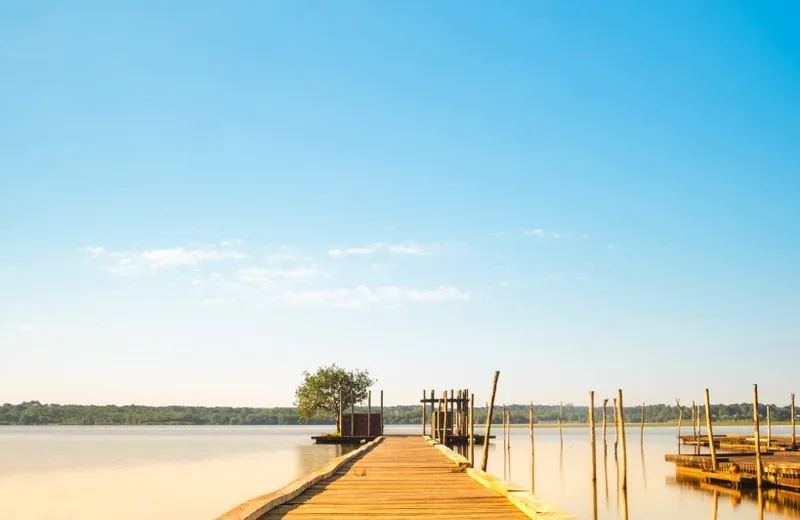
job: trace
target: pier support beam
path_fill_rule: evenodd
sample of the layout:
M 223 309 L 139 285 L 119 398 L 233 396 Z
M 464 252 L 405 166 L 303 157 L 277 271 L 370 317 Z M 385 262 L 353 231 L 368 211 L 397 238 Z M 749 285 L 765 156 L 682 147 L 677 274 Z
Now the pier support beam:
M 707 433 L 709 440 L 709 447 L 711 455 L 712 465 L 713 470 L 716 472 L 718 468 L 716 454 L 716 449 L 714 443 L 712 425 L 710 403 L 709 391 L 706 387 L 705 392 L 705 413 L 706 417 Z

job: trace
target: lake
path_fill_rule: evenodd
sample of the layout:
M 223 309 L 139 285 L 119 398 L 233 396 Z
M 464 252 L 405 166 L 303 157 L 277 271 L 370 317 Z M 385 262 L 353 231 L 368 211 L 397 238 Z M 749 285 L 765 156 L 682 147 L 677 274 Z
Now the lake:
M 49 427 L 0 427 L 0 516 L 3 520 L 100 519 L 211 519 L 247 499 L 277 489 L 295 478 L 313 471 L 342 452 L 340 447 L 313 445 L 309 437 L 331 429 L 327 427 L 214 426 L 134 427 Z M 724 490 L 716 494 L 692 483 L 676 481 L 673 465 L 664 462 L 664 454 L 676 452 L 675 428 L 646 428 L 644 445 L 640 441 L 638 428 L 628 428 L 628 508 L 630 520 L 711 519 L 716 502 L 717 520 L 758 518 L 758 504 L 753 498 Z M 566 428 L 561 444 L 557 429 L 545 428 L 536 430 L 536 494 L 581 518 L 592 519 L 592 496 L 589 436 L 586 429 Z M 612 427 L 609 431 L 609 455 L 603 458 L 602 441 L 598 428 L 598 511 L 600 520 L 622 518 L 616 479 Z M 530 486 L 530 446 L 527 429 L 512 430 L 510 474 L 516 483 Z M 764 518 L 798 518 L 800 513 L 787 504 L 799 501 L 795 493 L 767 493 Z M 502 436 L 490 452 L 489 472 L 503 476 Z M 386 433 L 419 433 L 419 426 L 387 426 Z M 750 430 L 739 428 L 717 428 L 714 433 L 732 433 Z M 774 435 L 787 434 L 788 428 L 774 427 Z

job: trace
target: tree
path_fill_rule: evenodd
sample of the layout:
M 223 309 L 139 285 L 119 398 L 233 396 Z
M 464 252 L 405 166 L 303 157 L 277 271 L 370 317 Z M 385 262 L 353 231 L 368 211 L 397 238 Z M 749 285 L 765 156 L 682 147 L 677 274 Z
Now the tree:
M 307 421 L 313 417 L 320 415 L 333 416 L 336 424 L 336 431 L 341 433 L 340 412 L 353 404 L 359 403 L 366 399 L 369 388 L 375 383 L 366 370 L 346 370 L 333 364 L 327 367 L 320 367 L 315 373 L 303 372 L 303 383 L 297 387 L 295 394 L 295 404 L 298 413 L 303 421 Z

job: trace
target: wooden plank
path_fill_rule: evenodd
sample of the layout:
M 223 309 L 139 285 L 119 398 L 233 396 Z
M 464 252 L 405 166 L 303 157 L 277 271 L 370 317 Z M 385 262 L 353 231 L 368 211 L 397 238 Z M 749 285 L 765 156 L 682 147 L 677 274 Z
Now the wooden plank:
M 317 483 L 261 516 L 261 520 L 287 519 L 316 520 L 335 518 L 393 520 L 428 517 L 442 520 L 451 519 L 484 518 L 488 519 L 569 518 L 551 515 L 555 508 L 537 499 L 531 500 L 524 488 L 508 484 L 505 490 L 496 478 L 492 483 L 497 487 L 484 486 L 466 474 L 468 463 L 466 459 L 437 444 L 434 448 L 422 437 L 387 436 L 380 445 L 336 471 L 331 478 Z M 538 512 L 539 516 L 523 513 L 524 507 Z

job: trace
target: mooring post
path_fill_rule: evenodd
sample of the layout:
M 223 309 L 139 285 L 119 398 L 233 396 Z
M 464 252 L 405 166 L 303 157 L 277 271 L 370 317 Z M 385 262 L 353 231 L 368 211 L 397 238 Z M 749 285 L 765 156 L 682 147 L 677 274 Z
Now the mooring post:
M 343 419 L 344 413 L 343 409 L 344 409 L 343 393 L 340 387 L 338 394 L 339 401 L 338 406 L 338 413 L 337 417 L 338 421 L 337 433 L 341 436 L 343 435 Z
M 681 447 L 681 436 L 682 418 L 683 412 L 682 408 L 680 404 L 680 399 L 676 397 L 676 404 L 678 411 L 678 431 L 677 435 L 678 441 L 678 452 L 680 455 Z
M 595 428 L 594 405 L 594 391 L 589 391 L 589 426 L 590 432 L 591 454 L 592 481 L 593 491 L 593 518 L 597 520 L 598 510 L 597 502 L 596 465 L 596 439 Z
M 531 492 L 534 493 L 535 491 L 535 454 L 534 421 L 534 408 L 533 401 L 531 401 L 529 407 L 529 433 L 531 448 Z
M 510 480 L 511 478 L 512 458 L 511 460 L 511 413 L 509 408 L 506 413 L 507 413 L 507 447 L 508 469 L 508 475 L 507 479 Z
M 488 456 L 492 417 L 498 379 L 500 371 L 495 371 L 494 373 L 490 401 L 487 414 L 487 421 L 485 431 L 481 470 L 486 471 L 488 463 Z
M 434 441 L 438 439 L 438 421 L 437 404 L 432 402 L 431 427 L 431 437 Z
M 475 460 L 474 418 L 474 394 L 470 393 L 469 414 L 469 457 L 470 465 L 474 468 Z
M 442 429 L 442 444 L 447 445 L 447 425 L 448 413 L 447 390 L 444 390 L 444 419 Z M 451 398 L 450 402 L 454 401 Z
M 771 405 L 767 404 L 766 407 L 767 432 L 767 451 L 771 448 L 772 437 L 771 424 Z
M 753 384 L 753 419 L 754 423 L 755 445 L 756 462 L 757 484 L 758 489 L 760 490 L 762 486 L 762 463 L 761 456 L 760 431 L 758 405 L 758 389 L 757 384 Z
M 351 392 L 351 431 L 350 433 L 351 437 L 355 437 L 355 421 L 354 419 L 355 397 Z
M 589 391 L 589 409 L 588 413 L 590 436 L 590 440 L 592 456 L 592 482 L 596 481 L 596 440 L 595 427 L 594 404 L 594 391 Z
M 709 391 L 706 387 L 704 394 L 705 396 L 705 409 L 707 432 L 712 462 L 712 467 L 715 472 L 718 468 L 716 454 L 716 449 L 714 443 L 710 404 Z
M 627 487 L 627 451 L 626 446 L 625 423 L 622 390 L 619 388 L 617 396 L 617 421 L 619 430 L 621 445 L 621 458 L 622 460 L 620 470 L 621 474 L 620 478 L 621 488 L 625 494 L 626 493 Z
M 560 404 L 558 419 L 558 428 L 560 441 L 563 445 L 563 432 L 562 428 L 563 414 L 563 400 Z
M 442 404 L 443 400 L 440 396 L 437 401 L 436 424 L 436 438 L 437 442 L 442 442 L 442 423 L 443 419 L 442 410 Z
M 425 436 L 426 432 L 426 416 L 427 410 L 426 403 L 425 401 L 427 392 L 423 389 L 422 412 L 422 435 Z
M 640 440 L 643 445 L 644 439 L 644 435 L 645 413 L 645 404 L 643 401 L 642 406 L 641 413 Z
M 618 411 L 617 398 L 613 398 L 614 420 L 615 429 L 614 432 L 615 433 L 614 440 L 614 455 L 615 461 L 617 458 L 618 451 L 619 429 L 619 415 Z
M 698 439 L 696 423 L 696 406 L 695 401 L 692 401 L 691 410 L 692 414 L 691 418 L 692 424 L 692 437 L 695 442 L 698 442 Z
M 382 389 L 380 392 L 380 406 L 381 422 L 380 435 L 383 436 L 384 432 L 384 423 L 385 425 L 384 416 L 384 393 Z
M 796 436 L 795 423 L 796 419 L 795 402 L 795 394 L 791 392 L 790 397 L 790 402 L 791 424 L 791 444 L 793 449 L 797 449 Z
M 372 436 L 371 423 L 371 390 L 369 390 L 368 393 L 368 406 L 367 427 L 367 436 L 370 437 Z
M 607 404 L 609 399 L 603 399 L 602 416 L 602 433 L 604 445 L 604 456 L 607 452 Z

